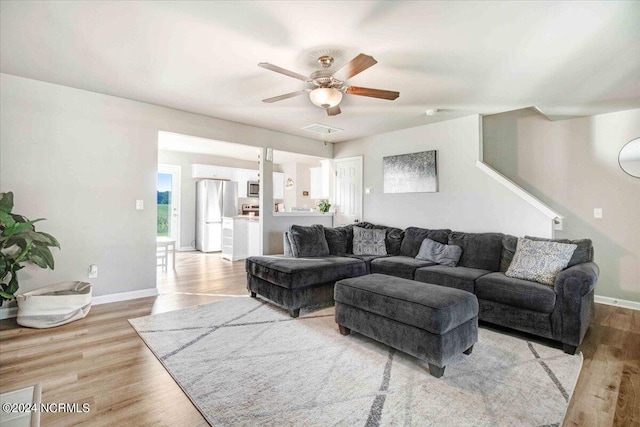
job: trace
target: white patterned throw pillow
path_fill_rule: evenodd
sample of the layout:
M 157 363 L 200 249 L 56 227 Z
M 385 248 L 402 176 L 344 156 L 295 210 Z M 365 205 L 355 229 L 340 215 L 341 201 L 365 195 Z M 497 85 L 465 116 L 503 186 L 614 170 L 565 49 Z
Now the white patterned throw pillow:
M 509 277 L 533 281 L 547 285 L 553 286 L 556 277 L 560 272 L 566 268 L 577 245 L 546 241 L 535 241 L 522 238 L 518 238 L 516 250 L 511 263 L 505 274 Z
M 383 229 L 365 229 L 361 227 L 353 227 L 354 236 L 353 239 L 353 255 L 387 255 L 385 241 L 386 231 Z

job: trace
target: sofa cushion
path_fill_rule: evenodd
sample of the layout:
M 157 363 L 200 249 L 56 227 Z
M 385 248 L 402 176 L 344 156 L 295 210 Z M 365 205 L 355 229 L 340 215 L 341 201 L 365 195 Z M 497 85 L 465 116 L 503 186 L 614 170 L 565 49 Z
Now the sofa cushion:
M 537 241 L 526 239 L 518 239 L 518 243 L 516 251 L 511 264 L 505 274 L 508 277 L 516 278 L 535 281 L 546 285 L 553 286 L 557 275 L 566 268 L 571 257 L 577 246 L 573 244 L 569 244 L 547 241 Z
M 291 225 L 289 231 L 289 238 L 291 245 L 292 252 L 294 257 L 324 257 L 329 255 L 329 248 L 325 237 L 323 225 L 316 224 L 309 226 Z
M 356 255 L 387 255 L 385 240 L 385 230 L 379 229 L 372 229 L 354 228 L 353 247 L 353 253 Z
M 563 239 L 549 239 L 529 236 L 525 236 L 526 239 L 537 241 L 541 241 L 554 242 L 566 244 L 575 244 L 577 247 L 572 255 L 571 259 L 569 260 L 568 267 L 587 262 L 592 262 L 594 254 L 592 242 L 590 239 L 579 239 L 575 240 Z
M 333 228 L 329 227 L 324 227 L 324 233 L 329 249 L 330 255 L 344 255 L 348 253 L 352 253 L 353 229 L 353 226 L 344 226 L 342 227 L 337 227 Z
M 474 295 L 454 289 L 449 289 L 405 279 L 378 274 L 373 274 L 353 279 L 344 280 L 337 283 L 335 289 L 335 301 L 348 305 L 428 331 L 434 334 L 441 335 L 471 319 L 478 315 L 478 302 Z
M 379 273 L 412 280 L 416 269 L 422 267 L 432 265 L 436 265 L 432 262 L 421 260 L 412 257 L 402 256 L 392 256 L 390 257 L 385 257 L 372 260 L 370 269 L 371 273 Z
M 360 260 L 354 258 L 331 256 L 323 257 L 293 258 L 278 255 L 274 256 L 259 256 L 249 257 L 246 261 L 246 272 L 278 286 L 293 289 L 363 275 L 367 273 L 365 263 Z
M 371 223 L 365 222 L 361 222 L 353 225 L 356 227 L 360 227 L 366 229 L 384 229 L 386 234 L 385 240 L 386 250 L 388 255 L 398 255 L 400 252 L 400 248 L 404 235 L 404 231 L 398 228 L 389 227 L 381 225 L 376 225 Z
M 418 260 L 427 261 L 450 267 L 456 267 L 462 254 L 462 250 L 459 246 L 453 245 L 442 244 L 427 238 L 422 242 L 419 253 L 414 257 Z
M 358 259 L 364 262 L 366 266 L 366 274 L 370 274 L 371 272 L 371 262 L 376 259 L 380 258 L 387 257 L 387 255 L 361 255 L 347 254 L 346 257 L 357 259 Z
M 447 244 L 449 235 L 452 231 L 448 229 L 436 230 L 432 230 L 415 227 L 409 227 L 404 230 L 404 236 L 400 248 L 400 255 L 414 257 L 418 254 L 420 247 L 424 239 L 427 238 L 443 244 Z
M 487 270 L 470 268 L 466 267 L 449 267 L 438 265 L 434 266 L 424 267 L 416 270 L 414 280 L 463 290 L 474 293 L 475 289 L 475 280 L 491 272 Z
M 499 233 L 475 233 L 453 232 L 449 236 L 448 244 L 460 246 L 463 251 L 459 262 L 459 266 L 475 269 L 488 270 L 494 272 L 499 271 L 502 252 L 502 239 L 505 234 Z
M 545 313 L 551 313 L 555 307 L 556 297 L 555 291 L 549 287 L 535 282 L 507 277 L 503 272 L 494 272 L 478 278 L 476 282 L 476 295 L 479 299 L 497 302 L 512 306 Z

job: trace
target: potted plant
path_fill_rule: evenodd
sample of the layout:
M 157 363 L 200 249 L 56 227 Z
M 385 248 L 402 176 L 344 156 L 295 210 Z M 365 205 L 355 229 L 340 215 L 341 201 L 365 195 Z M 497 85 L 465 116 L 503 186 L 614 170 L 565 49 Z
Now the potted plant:
M 329 212 L 331 205 L 328 200 L 321 200 L 318 205 L 318 207 L 321 212 L 325 213 Z
M 52 235 L 42 232 L 36 231 L 34 224 L 45 219 L 30 220 L 19 214 L 13 213 L 13 192 L 0 193 L 0 305 L 16 298 L 15 294 L 19 288 L 17 272 L 24 267 L 25 263 L 30 262 L 42 268 L 54 269 L 54 260 L 50 248 L 55 247 L 60 248 L 59 242 Z

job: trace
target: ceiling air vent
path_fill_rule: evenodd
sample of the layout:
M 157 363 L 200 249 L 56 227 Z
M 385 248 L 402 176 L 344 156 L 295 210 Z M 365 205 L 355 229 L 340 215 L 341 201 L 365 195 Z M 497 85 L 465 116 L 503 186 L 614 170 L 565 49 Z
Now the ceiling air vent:
M 301 128 L 301 129 L 318 134 L 323 135 L 328 135 L 337 133 L 343 131 L 343 129 L 328 126 L 316 123 L 316 124 L 309 125 Z

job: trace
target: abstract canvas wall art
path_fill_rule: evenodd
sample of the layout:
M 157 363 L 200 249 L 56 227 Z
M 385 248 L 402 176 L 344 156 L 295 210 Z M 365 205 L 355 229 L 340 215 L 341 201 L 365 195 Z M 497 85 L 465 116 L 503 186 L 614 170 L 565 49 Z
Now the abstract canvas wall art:
M 421 152 L 385 157 L 383 159 L 384 193 L 403 193 L 426 192 L 438 192 L 437 167 L 437 151 L 435 150 Z

